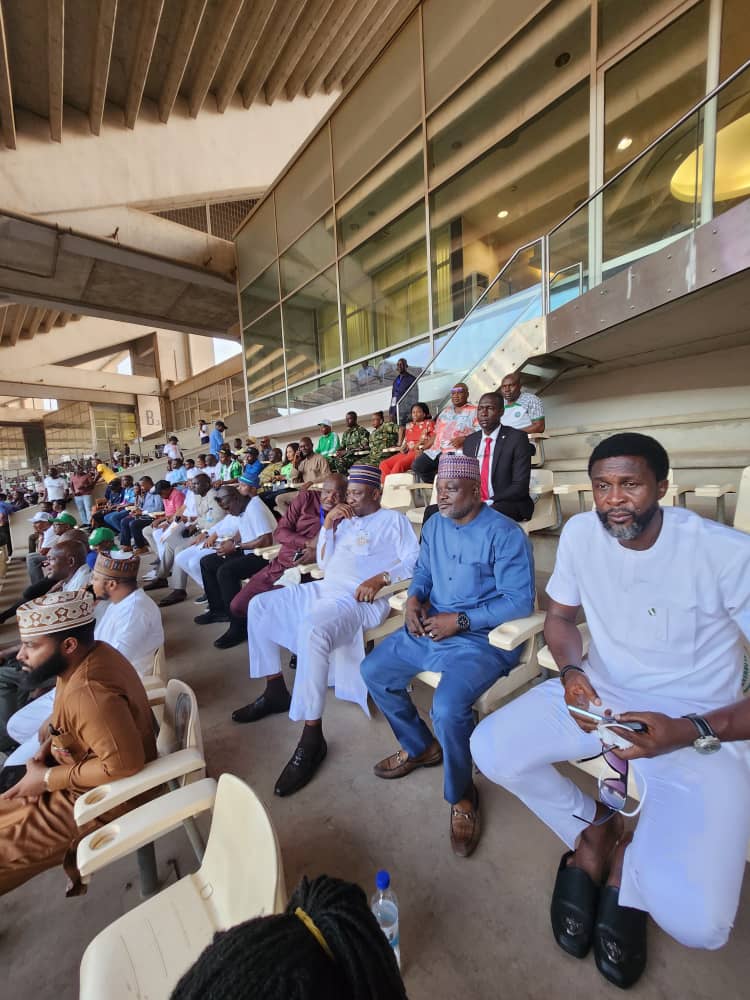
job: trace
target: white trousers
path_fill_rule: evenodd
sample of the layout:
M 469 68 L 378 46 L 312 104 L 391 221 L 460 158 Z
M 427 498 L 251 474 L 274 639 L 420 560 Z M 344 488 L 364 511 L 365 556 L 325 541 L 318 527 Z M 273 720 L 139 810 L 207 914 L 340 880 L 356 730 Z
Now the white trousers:
M 174 532 L 179 525 L 172 523 L 163 528 L 148 525 L 143 528 L 143 534 L 149 545 L 155 552 L 161 561 L 163 557 L 165 542 Z
M 15 742 L 22 744 L 5 760 L 5 766 L 10 766 L 25 763 L 34 755 L 39 748 L 38 732 L 40 727 L 52 713 L 54 703 L 55 687 L 29 703 L 13 714 L 8 721 L 7 726 L 8 733 Z
M 193 545 L 185 548 L 178 552 L 175 558 L 175 567 L 191 578 L 202 588 L 203 584 L 200 568 L 200 562 L 203 557 L 210 554 L 215 554 L 215 550 L 201 545 Z M 175 580 L 175 575 L 173 571 L 173 587 L 181 589 L 185 589 L 184 584 L 180 587 Z
M 622 905 L 647 911 L 665 932 L 688 947 L 719 948 L 727 941 L 738 906 L 750 830 L 750 756 L 747 743 L 733 743 L 710 755 L 701 755 L 690 747 L 654 758 L 631 761 L 641 794 L 647 789 L 632 843 L 626 848 L 619 900 Z M 483 720 L 471 738 L 472 755 L 481 772 L 516 795 L 571 848 L 594 814 L 596 802 L 554 768 L 554 763 L 591 757 L 602 751 L 598 736 L 582 732 L 567 711 L 560 682 L 555 678 L 536 687 Z
M 324 580 L 292 587 L 278 588 L 253 598 L 248 605 L 248 643 L 251 678 L 271 676 L 281 671 L 281 647 L 287 648 L 298 657 L 289 716 L 293 721 L 320 719 L 323 715 L 327 686 L 335 686 L 337 696 L 358 703 L 367 714 L 367 691 L 358 669 L 364 654 L 362 631 L 383 623 L 389 612 L 388 598 L 382 598 L 372 603 L 359 603 L 350 595 L 327 592 Z
M 165 541 L 160 564 L 157 570 L 157 577 L 167 579 L 172 578 L 172 589 L 186 589 L 187 581 L 187 576 L 184 570 L 175 565 L 176 554 L 191 545 L 191 538 L 183 538 L 180 531 L 169 535 Z

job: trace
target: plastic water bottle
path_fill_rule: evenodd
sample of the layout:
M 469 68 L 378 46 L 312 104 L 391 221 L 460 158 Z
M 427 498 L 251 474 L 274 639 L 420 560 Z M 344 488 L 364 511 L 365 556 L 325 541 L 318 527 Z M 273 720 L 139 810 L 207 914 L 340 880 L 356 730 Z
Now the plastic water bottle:
M 390 887 L 390 876 L 387 870 L 379 870 L 376 875 L 376 891 L 371 900 L 371 908 L 386 938 L 394 951 L 399 968 L 401 964 L 400 955 L 399 914 L 397 897 Z

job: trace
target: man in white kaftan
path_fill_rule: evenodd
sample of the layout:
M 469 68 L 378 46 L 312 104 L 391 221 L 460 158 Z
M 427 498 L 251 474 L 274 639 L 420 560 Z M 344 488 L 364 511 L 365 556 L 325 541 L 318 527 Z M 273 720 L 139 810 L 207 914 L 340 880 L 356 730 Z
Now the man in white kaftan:
M 364 655 L 363 631 L 382 624 L 389 612 L 388 597 L 375 597 L 384 586 L 410 577 L 420 549 L 413 529 L 402 513 L 380 508 L 380 474 L 376 467 L 355 464 L 350 470 L 346 504 L 338 505 L 326 515 L 318 540 L 317 557 L 325 579 L 295 587 L 277 589 L 253 598 L 248 607 L 248 640 L 251 678 L 267 677 L 267 688 L 258 700 L 232 713 L 235 722 L 253 722 L 267 715 L 288 710 L 292 721 L 305 721 L 301 742 L 274 787 L 278 795 L 290 795 L 310 781 L 327 751 L 321 724 L 327 686 L 335 686 L 336 696 L 358 703 L 368 716 L 367 691 L 358 667 Z M 297 669 L 291 698 L 285 686 L 281 669 L 281 645 L 297 654 Z

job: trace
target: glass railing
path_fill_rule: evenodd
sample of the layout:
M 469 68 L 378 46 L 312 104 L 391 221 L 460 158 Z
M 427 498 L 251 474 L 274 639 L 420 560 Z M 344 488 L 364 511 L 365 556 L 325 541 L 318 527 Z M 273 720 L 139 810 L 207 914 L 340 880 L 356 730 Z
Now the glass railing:
M 750 59 L 671 126 L 546 235 L 517 249 L 459 325 L 451 332 L 418 380 L 420 399 L 442 405 L 448 398 L 450 387 L 459 380 L 467 383 L 473 401 L 472 389 L 487 383 L 480 375 L 485 360 L 521 322 L 547 314 L 591 290 L 635 261 L 659 250 L 750 196 Z

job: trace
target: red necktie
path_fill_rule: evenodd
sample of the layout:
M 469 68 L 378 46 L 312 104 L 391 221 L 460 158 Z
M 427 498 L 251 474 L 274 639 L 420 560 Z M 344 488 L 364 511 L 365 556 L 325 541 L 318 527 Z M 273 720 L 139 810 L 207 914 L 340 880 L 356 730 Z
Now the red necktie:
M 481 498 L 484 502 L 489 499 L 490 456 L 491 454 L 492 441 L 491 437 L 485 437 L 485 448 L 482 460 L 481 471 Z

